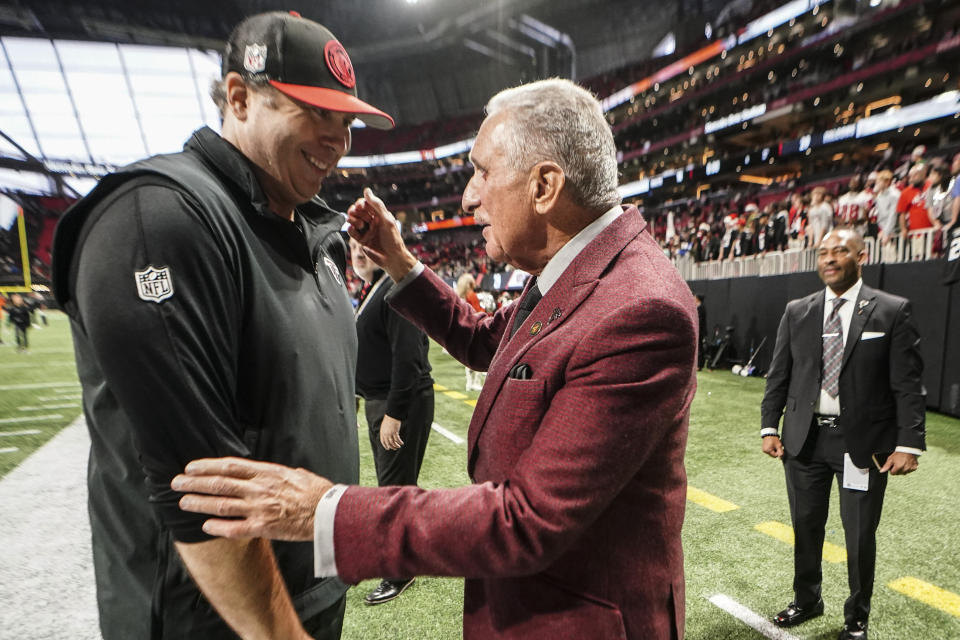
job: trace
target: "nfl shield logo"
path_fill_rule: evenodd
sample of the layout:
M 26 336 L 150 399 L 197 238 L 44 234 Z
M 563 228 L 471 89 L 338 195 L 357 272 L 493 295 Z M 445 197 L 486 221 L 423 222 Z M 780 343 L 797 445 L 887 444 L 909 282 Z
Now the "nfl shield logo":
M 262 72 L 265 68 L 267 52 L 267 45 L 251 44 L 245 48 L 244 63 L 244 68 L 251 73 L 257 73 Z
M 142 300 L 159 303 L 173 295 L 173 288 L 171 276 L 169 268 L 165 267 L 157 269 L 152 266 L 148 266 L 148 268 L 142 271 L 136 271 L 135 276 L 138 294 Z

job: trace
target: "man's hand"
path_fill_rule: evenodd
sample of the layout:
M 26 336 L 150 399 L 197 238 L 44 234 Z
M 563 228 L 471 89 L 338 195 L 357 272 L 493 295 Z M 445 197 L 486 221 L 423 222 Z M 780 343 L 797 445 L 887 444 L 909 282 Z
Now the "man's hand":
M 348 234 L 360 243 L 368 257 L 387 272 L 393 281 L 399 281 L 416 265 L 417 260 L 405 247 L 395 218 L 387 209 L 385 205 L 369 188 L 365 188 L 363 197 L 359 199 L 348 209 L 347 214 L 349 225 Z
M 775 435 L 770 435 L 762 437 L 762 448 L 763 452 L 772 457 L 779 458 L 783 457 L 784 449 L 782 443 L 779 437 Z
M 383 447 L 388 450 L 398 450 L 404 444 L 399 434 L 401 425 L 400 421 L 388 415 L 384 415 L 380 428 L 380 441 Z
M 888 457 L 886 462 L 880 470 L 881 474 L 889 471 L 890 475 L 905 475 L 914 471 L 918 468 L 918 456 L 910 453 L 902 452 L 894 452 Z
M 328 480 L 303 469 L 295 469 L 281 465 L 232 457 L 226 458 L 194 460 L 187 465 L 185 473 L 175 477 L 170 484 L 173 490 L 188 493 L 180 499 L 179 505 L 182 510 L 230 518 L 226 519 L 213 518 L 204 522 L 203 529 L 207 534 L 228 538 L 252 538 L 257 537 L 293 541 L 312 541 L 314 513 L 319 500 L 334 485 Z

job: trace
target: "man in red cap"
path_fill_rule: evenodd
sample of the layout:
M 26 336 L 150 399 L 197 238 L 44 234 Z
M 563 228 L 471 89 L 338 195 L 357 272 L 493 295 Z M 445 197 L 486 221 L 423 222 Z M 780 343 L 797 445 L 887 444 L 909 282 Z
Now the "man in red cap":
M 343 278 L 345 251 L 339 231 L 345 219 L 316 196 L 323 182 L 350 148 L 353 118 L 382 129 L 393 126 L 390 116 L 358 99 L 354 71 L 345 49 L 325 27 L 294 14 L 275 12 L 246 18 L 232 33 L 223 56 L 222 76 L 211 93 L 222 114 L 222 134 L 202 127 L 179 153 L 142 160 L 104 178 L 95 190 L 65 214 L 57 230 L 54 253 L 56 299 L 70 316 L 90 436 L 89 506 L 101 628 L 104 639 L 340 638 L 346 587 L 340 580 L 314 578 L 312 544 L 217 539 L 202 532 L 203 517 L 180 512 L 169 481 L 192 458 L 232 454 L 302 467 L 346 483 L 358 481 L 358 451 L 354 395 L 356 340 L 352 310 Z

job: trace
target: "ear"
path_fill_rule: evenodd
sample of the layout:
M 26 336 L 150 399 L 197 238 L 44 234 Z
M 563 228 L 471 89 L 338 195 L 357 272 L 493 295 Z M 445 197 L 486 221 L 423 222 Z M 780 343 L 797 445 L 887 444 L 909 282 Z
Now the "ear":
M 236 72 L 229 72 L 225 78 L 225 89 L 227 104 L 226 110 L 230 112 L 237 120 L 244 121 L 247 117 L 250 98 L 252 93 L 247 86 L 241 75 Z
M 534 208 L 537 214 L 543 215 L 548 213 L 554 209 L 565 184 L 565 175 L 559 165 L 550 161 L 544 161 L 535 165 L 531 170 L 531 176 L 533 188 L 533 194 Z

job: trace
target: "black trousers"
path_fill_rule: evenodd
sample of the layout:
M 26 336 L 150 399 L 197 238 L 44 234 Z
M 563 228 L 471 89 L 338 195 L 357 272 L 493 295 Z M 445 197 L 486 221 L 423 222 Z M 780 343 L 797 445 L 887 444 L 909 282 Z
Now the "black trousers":
M 345 610 L 346 596 L 344 595 L 340 600 L 318 614 L 302 622 L 304 628 L 310 636 L 316 640 L 338 640 L 341 638 L 343 622 Z
M 27 328 L 22 328 L 15 325 L 15 338 L 17 347 L 24 348 L 24 349 L 28 348 Z
M 887 477 L 871 465 L 867 492 L 842 487 L 845 445 L 840 427 L 818 427 L 814 424 L 803 449 L 796 457 L 783 456 L 787 489 L 795 537 L 794 562 L 794 584 L 795 600 L 800 607 L 813 606 L 821 597 L 822 569 L 822 552 L 832 481 L 836 477 L 839 491 L 841 519 L 844 529 L 850 594 L 844 606 L 845 622 L 868 621 L 875 576 L 876 532 L 880 520 Z
M 380 429 L 386 410 L 387 398 L 369 398 L 365 400 L 365 413 L 368 425 L 368 432 L 373 453 L 379 486 L 408 485 L 416 485 L 434 417 L 434 394 L 432 386 L 417 393 L 410 405 L 408 416 L 401 422 L 400 437 L 404 444 L 399 450 L 386 450 L 380 442 Z

